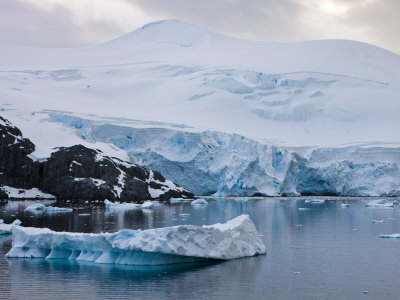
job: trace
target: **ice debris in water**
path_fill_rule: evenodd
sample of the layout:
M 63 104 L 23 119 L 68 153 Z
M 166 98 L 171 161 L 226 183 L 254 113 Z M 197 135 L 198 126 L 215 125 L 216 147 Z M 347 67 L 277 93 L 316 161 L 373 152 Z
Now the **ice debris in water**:
M 73 209 L 72 208 L 56 207 L 50 206 L 46 208 L 46 211 L 51 213 L 55 212 L 53 213 L 68 213 L 73 211 Z
M 365 205 L 368 207 L 393 207 L 394 203 L 389 201 L 385 199 L 381 199 L 379 200 L 374 200 L 370 201 Z
M 143 230 L 130 230 L 124 229 L 114 233 L 102 233 L 96 234 L 61 232 L 56 232 L 46 228 L 12 227 L 13 246 L 6 256 L 10 257 L 29 258 L 64 259 L 102 263 L 141 265 L 158 265 L 206 260 L 227 260 L 257 255 L 266 253 L 266 248 L 259 236 L 255 226 L 248 215 L 241 215 L 223 224 L 217 224 L 205 226 L 184 225 L 162 228 Z
M 325 200 L 321 199 L 312 199 L 311 200 L 307 200 L 303 201 L 306 203 L 317 204 L 324 204 L 325 202 Z
M 384 223 L 384 220 L 371 220 L 371 223 Z
M 195 199 L 179 198 L 170 198 L 170 203 L 182 203 L 191 202 Z
M 349 206 L 349 204 L 345 203 L 341 203 L 341 207 L 344 208 L 348 208 Z
M 400 239 L 400 233 L 396 233 L 394 234 L 384 235 L 380 235 L 380 238 L 393 238 Z
M 208 202 L 206 200 L 202 199 L 198 199 L 191 202 L 192 207 L 193 206 L 207 206 L 208 204 Z
M 25 208 L 25 211 L 38 212 L 43 212 L 45 211 L 51 213 L 69 213 L 73 211 L 73 209 L 71 208 L 55 207 L 51 206 L 47 207 L 43 204 L 41 203 L 35 203 Z
M 10 234 L 12 231 L 13 226 L 20 226 L 22 222 L 20 220 L 16 219 L 10 224 L 5 224 L 3 220 L 0 220 L 0 235 Z
M 149 201 L 146 201 L 142 204 L 132 203 L 128 203 L 112 202 L 106 199 L 104 202 L 106 209 L 126 210 L 135 209 L 151 208 L 153 206 L 153 202 Z

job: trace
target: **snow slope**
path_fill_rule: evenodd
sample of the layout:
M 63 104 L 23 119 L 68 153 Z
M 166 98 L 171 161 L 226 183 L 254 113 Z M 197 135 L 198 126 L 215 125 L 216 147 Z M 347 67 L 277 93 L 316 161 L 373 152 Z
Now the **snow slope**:
M 383 49 L 356 41 L 334 40 L 311 41 L 288 44 L 244 41 L 215 34 L 195 25 L 179 21 L 161 21 L 146 25 L 120 38 L 98 46 L 72 49 L 44 49 L 9 46 L 0 47 L 0 112 L 22 130 L 25 136 L 41 147 L 34 153 L 37 160 L 48 156 L 53 147 L 75 144 L 83 138 L 94 147 L 106 148 L 110 156 L 129 157 L 135 162 L 159 171 L 168 178 L 199 194 L 261 194 L 335 193 L 364 195 L 395 194 L 400 190 L 398 159 L 400 155 L 399 121 L 400 101 L 400 56 Z M 294 165 L 300 162 L 292 154 L 296 153 L 306 160 L 307 170 L 321 169 L 309 173 L 306 180 L 299 179 Z M 310 191 L 305 186 L 321 180 L 327 183 Z M 376 175 L 379 180 L 371 185 L 363 180 Z M 336 170 L 341 168 L 348 170 L 345 177 Z M 366 158 L 358 153 L 373 152 Z M 391 169 L 383 175 L 381 169 Z M 356 164 L 355 168 L 349 167 L 349 163 Z M 386 182 L 383 188 L 378 182 Z
M 108 263 L 142 265 L 157 265 L 204 260 L 213 259 L 226 260 L 266 253 L 266 248 L 259 236 L 254 224 L 248 215 L 242 215 L 223 224 L 218 224 L 207 226 L 201 226 L 185 225 L 155 229 L 141 230 L 124 230 L 114 233 L 89 234 L 81 233 L 57 232 L 48 229 L 16 227 L 12 227 L 13 241 L 13 246 L 6 257 L 31 257 L 51 259 L 67 259 L 81 261 L 89 261 L 99 263 Z

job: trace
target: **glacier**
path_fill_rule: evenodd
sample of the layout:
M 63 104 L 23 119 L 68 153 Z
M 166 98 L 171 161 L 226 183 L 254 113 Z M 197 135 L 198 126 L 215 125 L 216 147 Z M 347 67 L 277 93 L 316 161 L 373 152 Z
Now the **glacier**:
M 12 231 L 13 243 L 10 251 L 5 255 L 9 258 L 32 258 L 65 259 L 98 263 L 141 265 L 157 265 L 209 260 L 227 260 L 257 255 L 266 253 L 266 248 L 259 236 L 254 224 L 248 215 L 242 215 L 222 224 L 218 223 L 213 225 L 203 226 L 184 225 L 146 230 L 121 230 L 115 233 L 102 233 L 96 234 L 61 232 L 56 232 L 46 228 L 34 228 L 13 226 Z
M 101 120 L 95 121 L 59 112 L 50 112 L 49 116 L 51 121 L 73 129 L 84 140 L 96 143 L 100 142 L 109 143 L 127 152 L 133 162 L 158 171 L 168 178 L 198 195 L 231 196 L 254 196 L 258 195 L 273 196 L 325 195 L 330 196 L 400 196 L 400 148 L 371 145 L 359 145 L 327 148 L 317 147 L 279 147 L 269 143 L 261 143 L 243 136 L 213 131 L 191 132 L 187 129 L 159 128 L 141 128 L 117 125 Z
M 375 46 L 354 41 L 322 40 L 291 43 L 251 42 L 220 35 L 195 25 L 175 20 L 167 20 L 148 24 L 126 35 L 101 45 L 74 49 L 46 49 L 0 46 L 1 83 L 1 113 L 19 127 L 38 148 L 31 157 L 44 161 L 56 147 L 83 144 L 88 147 L 101 148 L 110 156 L 128 160 L 159 172 L 169 179 L 199 195 L 273 196 L 324 195 L 351 196 L 400 196 L 400 142 L 398 134 L 399 120 L 400 56 Z

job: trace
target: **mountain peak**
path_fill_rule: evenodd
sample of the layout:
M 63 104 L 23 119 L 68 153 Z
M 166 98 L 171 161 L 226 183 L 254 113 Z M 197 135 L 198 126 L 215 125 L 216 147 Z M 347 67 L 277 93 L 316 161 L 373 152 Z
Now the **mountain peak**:
M 208 36 L 209 32 L 201 27 L 197 25 L 178 20 L 162 20 L 146 24 L 138 29 L 131 32 L 111 42 L 133 41 L 139 42 L 171 44 L 183 47 L 190 47 L 195 45 L 200 40 Z

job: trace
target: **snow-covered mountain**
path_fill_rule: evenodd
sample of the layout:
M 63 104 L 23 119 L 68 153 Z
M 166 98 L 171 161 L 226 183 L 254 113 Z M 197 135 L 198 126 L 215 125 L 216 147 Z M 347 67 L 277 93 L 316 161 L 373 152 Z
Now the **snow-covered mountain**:
M 198 194 L 240 195 L 321 194 L 356 195 L 400 195 L 400 120 L 400 56 L 377 47 L 359 42 L 339 40 L 309 41 L 289 44 L 244 41 L 216 34 L 194 25 L 179 21 L 162 21 L 149 24 L 115 40 L 95 47 L 67 49 L 44 49 L 10 46 L 0 46 L 0 114 L 12 121 L 37 147 L 31 157 L 39 160 L 50 155 L 52 147 L 69 146 L 83 142 L 111 155 L 125 159 L 129 156 L 132 161 L 158 171 L 166 177 Z

